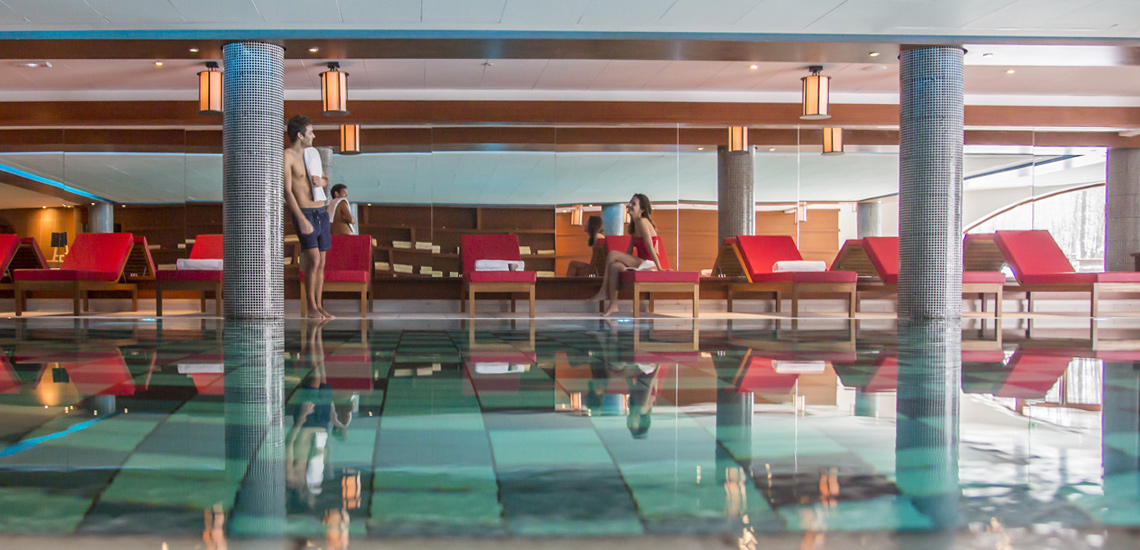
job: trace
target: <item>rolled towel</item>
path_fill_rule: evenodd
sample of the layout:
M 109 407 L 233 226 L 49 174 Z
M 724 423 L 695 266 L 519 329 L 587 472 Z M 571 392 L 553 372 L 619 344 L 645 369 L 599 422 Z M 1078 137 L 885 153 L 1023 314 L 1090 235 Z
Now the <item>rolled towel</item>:
M 223 259 L 177 259 L 176 264 L 177 269 L 182 270 L 195 270 L 218 271 L 223 270 Z
M 525 265 L 523 261 L 519 260 L 498 260 L 484 259 L 475 261 L 475 271 L 521 271 L 525 270 Z
M 823 272 L 827 271 L 827 266 L 826 262 L 820 261 L 777 261 L 773 266 L 773 272 Z

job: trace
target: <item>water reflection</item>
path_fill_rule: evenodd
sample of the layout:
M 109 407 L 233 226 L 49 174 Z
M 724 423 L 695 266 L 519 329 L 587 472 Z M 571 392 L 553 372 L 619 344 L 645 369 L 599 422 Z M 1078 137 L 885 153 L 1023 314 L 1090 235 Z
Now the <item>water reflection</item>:
M 230 323 L 28 320 L 0 323 L 0 533 L 181 534 L 221 549 L 235 539 L 294 538 L 304 544 L 341 549 L 362 538 L 393 536 L 540 536 L 717 534 L 750 548 L 769 535 L 792 532 L 806 546 L 826 544 L 837 531 L 1005 532 L 1140 525 L 1140 346 L 1129 330 L 1117 327 L 1113 343 L 1083 339 L 1084 326 L 1032 340 L 1017 330 L 994 333 L 952 323 L 852 325 L 842 320 L 801 323 L 797 331 L 780 322 L 723 323 L 663 320 L 635 324 L 597 321 Z

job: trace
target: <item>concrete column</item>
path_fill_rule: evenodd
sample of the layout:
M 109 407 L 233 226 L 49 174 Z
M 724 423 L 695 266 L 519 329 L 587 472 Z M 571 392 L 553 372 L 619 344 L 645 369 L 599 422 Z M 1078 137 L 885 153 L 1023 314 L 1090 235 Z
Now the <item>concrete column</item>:
M 898 303 L 899 319 L 961 319 L 963 148 L 964 99 L 963 49 L 953 47 L 921 47 L 904 50 L 900 55 L 900 174 L 899 207 L 900 261 Z
M 282 320 L 260 321 L 241 321 L 227 320 L 224 327 L 224 356 L 225 372 L 224 409 L 226 469 L 228 481 L 241 484 L 230 522 L 230 533 L 239 536 L 279 536 L 284 532 L 286 513 L 285 454 L 283 424 L 284 325 Z
M 881 236 L 882 232 L 880 218 L 881 203 L 877 201 L 869 201 L 857 203 L 857 238 Z
M 283 234 L 282 230 L 284 113 L 283 98 L 283 47 L 256 41 L 225 44 L 223 49 L 224 67 L 223 177 L 224 185 L 224 268 L 225 318 L 265 319 L 284 318 L 283 278 Z
M 1134 271 L 1135 265 L 1132 253 L 1140 252 L 1140 149 L 1113 148 L 1109 150 L 1107 166 L 1105 244 L 1105 270 L 1110 271 Z
M 620 236 L 624 235 L 625 223 L 625 203 L 620 204 L 615 204 L 603 205 L 602 212 L 603 223 L 605 227 L 605 235 L 610 236 Z
M 719 146 L 718 151 L 718 242 L 741 235 L 755 235 L 754 162 L 752 148 L 740 151 L 729 151 L 726 146 Z
M 114 215 L 113 217 L 114 208 L 111 203 L 97 202 L 88 208 L 88 233 L 112 233 L 114 230 Z

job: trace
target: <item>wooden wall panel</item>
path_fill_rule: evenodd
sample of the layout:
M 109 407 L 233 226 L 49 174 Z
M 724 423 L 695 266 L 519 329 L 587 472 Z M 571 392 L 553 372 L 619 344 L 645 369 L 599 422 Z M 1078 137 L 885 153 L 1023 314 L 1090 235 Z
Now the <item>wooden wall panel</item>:
M 17 209 L 0 210 L 0 232 L 13 232 L 21 237 L 34 237 L 45 258 L 52 259 L 51 232 L 68 232 L 68 243 L 73 243 L 76 235 L 81 229 L 82 219 L 80 209 L 59 207 L 53 208 Z

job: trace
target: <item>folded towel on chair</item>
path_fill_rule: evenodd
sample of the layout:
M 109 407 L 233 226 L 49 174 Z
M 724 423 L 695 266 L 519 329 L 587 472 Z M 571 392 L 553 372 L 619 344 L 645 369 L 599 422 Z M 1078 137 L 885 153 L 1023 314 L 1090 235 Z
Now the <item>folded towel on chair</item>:
M 656 266 L 655 262 L 648 260 L 644 260 L 636 269 L 636 271 L 653 271 L 657 270 L 657 266 Z
M 820 261 L 777 261 L 773 266 L 773 272 L 823 272 L 827 271 L 827 266 L 826 262 Z
M 521 271 L 525 270 L 525 265 L 523 261 L 519 260 L 500 260 L 484 259 L 475 261 L 475 271 Z
M 223 270 L 223 259 L 177 259 L 176 264 L 177 269 L 182 270 L 196 270 L 219 271 Z

